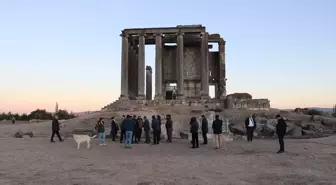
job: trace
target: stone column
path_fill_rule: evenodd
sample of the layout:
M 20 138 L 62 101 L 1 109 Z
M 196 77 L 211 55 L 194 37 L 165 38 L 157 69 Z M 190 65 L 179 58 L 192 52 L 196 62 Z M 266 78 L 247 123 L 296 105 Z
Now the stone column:
M 204 98 L 207 99 L 209 98 L 209 73 L 208 54 L 209 50 L 208 45 L 208 32 L 207 34 L 206 32 L 201 34 L 202 38 L 201 49 L 201 59 L 202 57 L 201 64 L 201 89 L 202 93 L 201 95 L 203 100 Z
M 141 34 L 139 37 L 139 41 L 138 58 L 138 90 L 137 99 L 142 100 L 146 99 L 145 98 L 144 92 L 145 82 L 145 34 Z
M 124 100 L 128 100 L 128 63 L 129 56 L 128 55 L 129 47 L 128 40 L 128 36 L 123 33 L 123 34 L 119 35 L 122 37 L 122 42 L 121 59 L 121 94 L 119 99 Z
M 151 66 L 146 66 L 146 100 L 152 100 L 152 70 Z
M 157 35 L 156 36 L 156 42 L 155 40 L 156 45 L 156 49 L 155 64 L 155 95 L 154 99 L 157 100 L 161 100 L 163 99 L 163 95 L 162 90 L 163 90 L 162 83 L 162 74 L 163 76 L 162 69 L 162 36 L 163 35 L 159 34 Z
M 219 47 L 219 76 L 220 78 L 219 83 L 220 99 L 226 99 L 226 73 L 225 56 L 225 43 L 226 43 L 223 39 L 218 43 Z
M 178 89 L 177 95 L 177 99 L 184 99 L 184 62 L 184 41 L 183 39 L 184 33 L 179 32 L 177 36 L 177 64 L 178 68 L 177 73 L 177 91 Z

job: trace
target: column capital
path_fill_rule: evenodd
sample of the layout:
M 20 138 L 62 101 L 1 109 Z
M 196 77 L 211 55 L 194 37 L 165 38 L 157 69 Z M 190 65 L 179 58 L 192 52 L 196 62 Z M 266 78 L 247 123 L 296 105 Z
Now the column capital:
M 226 43 L 227 42 L 223 39 L 222 39 L 217 43 L 221 45 L 225 45 Z
M 184 36 L 186 34 L 183 32 L 177 32 L 176 34 L 179 36 Z
M 161 33 L 155 33 L 154 36 L 158 36 L 163 37 L 165 35 Z
M 128 34 L 122 33 L 119 35 L 124 38 L 129 38 L 130 36 Z
M 142 36 L 146 36 L 146 33 L 144 32 L 142 32 L 136 35 L 139 37 Z

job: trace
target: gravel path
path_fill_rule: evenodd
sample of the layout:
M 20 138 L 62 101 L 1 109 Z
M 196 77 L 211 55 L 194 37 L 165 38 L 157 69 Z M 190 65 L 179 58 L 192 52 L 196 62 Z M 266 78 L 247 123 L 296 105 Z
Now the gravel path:
M 214 185 L 218 184 L 227 185 L 276 185 L 315 185 L 319 184 L 323 185 L 336 184 L 336 136 L 327 138 L 304 140 L 285 140 L 287 152 L 283 154 L 275 154 L 278 148 L 278 143 L 274 140 L 255 140 L 251 149 L 245 141 L 235 141 L 228 143 L 221 150 L 213 150 L 212 145 L 204 146 L 196 150 L 189 149 L 188 140 L 176 140 L 172 143 L 163 143 L 159 145 L 135 144 L 132 149 L 125 149 L 118 143 L 107 140 L 107 146 L 97 146 L 97 140 L 93 140 L 91 150 L 87 150 L 84 146 L 77 151 L 76 145 L 72 138 L 68 138 L 62 143 L 49 143 L 49 138 L 45 137 L 14 139 L 6 137 L 0 139 L 0 185 L 8 185 L 57 185 L 106 185 L 110 184 L 117 185 L 131 185 L 135 184 L 142 185 L 152 185 L 156 184 L 169 185 Z

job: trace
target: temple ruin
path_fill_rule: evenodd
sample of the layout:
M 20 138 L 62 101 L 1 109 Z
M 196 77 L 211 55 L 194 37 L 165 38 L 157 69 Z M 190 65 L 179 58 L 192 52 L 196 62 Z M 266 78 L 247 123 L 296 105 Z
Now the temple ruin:
M 190 25 L 186 26 L 181 26 L 161 28 L 146 28 L 126 29 L 122 30 L 122 49 L 121 90 L 120 100 L 145 100 L 145 45 L 155 45 L 155 100 L 160 100 L 171 99 L 172 90 L 169 84 L 178 84 L 175 88 L 176 92 L 176 99 L 184 100 L 201 98 L 205 99 L 209 99 L 209 85 L 216 85 L 216 98 L 225 100 L 226 94 L 225 49 L 225 40 L 218 34 L 209 34 L 204 26 L 200 25 Z M 212 48 L 211 43 L 218 43 L 219 48 L 217 52 L 209 52 L 209 48 Z
M 121 93 L 118 101 L 133 101 L 137 104 L 153 104 L 164 103 L 169 104 L 171 100 L 177 103 L 193 103 L 198 102 L 214 104 L 229 108 L 250 107 L 255 104 L 261 105 L 252 100 L 245 101 L 245 103 L 234 101 L 230 98 L 227 98 L 226 89 L 226 81 L 225 48 L 226 41 L 218 34 L 211 34 L 207 32 L 206 27 L 199 25 L 179 25 L 175 27 L 147 28 L 135 28 L 122 30 L 121 36 L 122 40 L 121 63 Z M 149 66 L 145 66 L 145 45 L 155 45 L 155 80 L 152 80 L 152 68 Z M 215 98 L 211 99 L 209 95 L 209 85 L 215 86 Z M 269 108 L 269 101 L 262 99 L 262 107 Z M 152 100 L 152 82 L 155 82 L 155 89 L 154 100 Z M 214 43 L 218 43 L 218 51 L 210 51 Z

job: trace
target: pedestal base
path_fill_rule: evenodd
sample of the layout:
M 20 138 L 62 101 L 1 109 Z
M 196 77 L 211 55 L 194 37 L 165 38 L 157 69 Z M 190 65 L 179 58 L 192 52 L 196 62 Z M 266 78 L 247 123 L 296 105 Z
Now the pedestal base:
M 164 100 L 164 97 L 161 95 L 155 95 L 154 100 Z
M 119 100 L 129 100 L 129 97 L 126 95 L 120 95 Z
M 202 94 L 204 95 L 200 95 L 202 96 L 200 97 L 202 100 L 206 100 L 210 99 L 210 96 L 206 94 Z
M 145 95 L 138 95 L 136 98 L 136 100 L 145 100 Z
M 176 97 L 177 100 L 185 100 L 185 98 L 184 94 L 177 94 Z

